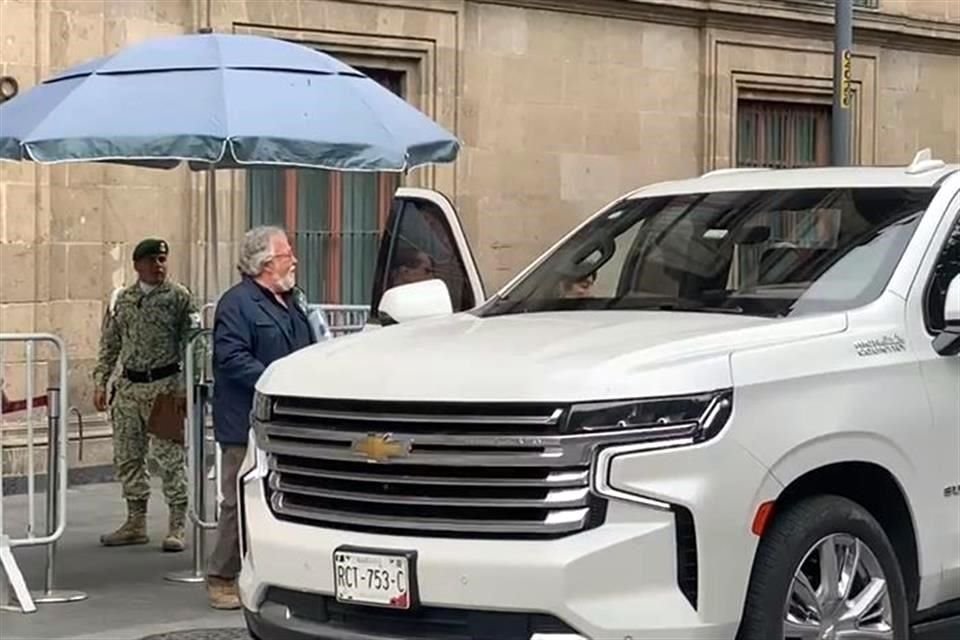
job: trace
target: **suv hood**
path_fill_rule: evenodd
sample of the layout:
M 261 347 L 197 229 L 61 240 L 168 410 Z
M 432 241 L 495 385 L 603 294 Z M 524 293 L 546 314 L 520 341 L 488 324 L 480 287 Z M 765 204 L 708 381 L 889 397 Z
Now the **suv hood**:
M 479 318 L 467 313 L 375 329 L 317 344 L 273 363 L 258 381 L 257 389 L 267 394 L 308 397 L 380 400 L 543 402 L 645 397 L 705 391 L 733 385 L 728 357 L 732 352 L 841 332 L 847 327 L 844 313 L 795 319 L 774 319 L 722 314 L 637 311 L 578 311 Z

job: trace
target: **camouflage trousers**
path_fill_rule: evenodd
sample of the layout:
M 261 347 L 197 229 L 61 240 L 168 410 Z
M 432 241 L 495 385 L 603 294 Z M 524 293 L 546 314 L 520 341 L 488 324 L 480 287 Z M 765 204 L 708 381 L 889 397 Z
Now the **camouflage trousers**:
M 164 380 L 143 384 L 122 380 L 118 381 L 111 404 L 111 417 L 113 424 L 113 453 L 115 474 L 122 485 L 124 498 L 128 501 L 145 501 L 149 499 L 151 470 L 162 478 L 164 500 L 169 507 L 184 508 L 187 503 L 187 488 L 185 466 L 185 450 L 182 444 L 158 438 L 147 432 L 147 423 L 156 397 L 159 393 L 174 391 L 179 381 L 179 375 Z

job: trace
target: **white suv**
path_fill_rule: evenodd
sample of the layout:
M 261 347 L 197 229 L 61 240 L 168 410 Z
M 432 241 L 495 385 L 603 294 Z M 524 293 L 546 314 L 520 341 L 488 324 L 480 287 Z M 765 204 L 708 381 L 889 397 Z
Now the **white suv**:
M 675 640 L 890 639 L 959 637 L 960 551 L 960 170 L 920 153 L 910 167 L 716 171 L 695 179 L 652 185 L 620 198 L 576 229 L 488 300 L 450 201 L 433 192 L 400 189 L 381 246 L 373 284 L 373 318 L 390 326 L 317 345 L 273 364 L 258 382 L 249 450 L 240 480 L 243 567 L 240 586 L 249 629 L 260 640 Z

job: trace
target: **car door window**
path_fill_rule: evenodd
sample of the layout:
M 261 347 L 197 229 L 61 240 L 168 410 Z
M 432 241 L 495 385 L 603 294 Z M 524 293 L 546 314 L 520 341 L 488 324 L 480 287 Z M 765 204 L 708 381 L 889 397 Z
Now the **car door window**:
M 405 197 L 395 200 L 382 244 L 377 269 L 377 275 L 373 293 L 372 318 L 377 315 L 379 303 L 384 291 L 397 286 L 430 279 L 440 279 L 445 283 L 450 294 L 454 311 L 463 311 L 474 307 L 478 303 L 465 264 L 447 217 L 437 204 L 427 199 Z
M 959 216 L 945 242 L 933 271 L 932 277 L 928 286 L 925 303 L 925 314 L 928 329 L 933 333 L 940 333 L 944 328 L 944 307 L 946 300 L 947 289 L 954 278 L 960 274 L 960 218 Z

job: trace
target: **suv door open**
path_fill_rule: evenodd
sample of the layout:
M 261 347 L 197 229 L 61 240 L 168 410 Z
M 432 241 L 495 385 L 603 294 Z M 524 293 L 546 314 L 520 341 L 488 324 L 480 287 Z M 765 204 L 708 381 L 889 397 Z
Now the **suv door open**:
M 473 308 L 485 300 L 484 288 L 461 222 L 450 200 L 439 192 L 416 188 L 399 188 L 396 193 L 380 244 L 374 276 L 368 324 L 377 325 L 385 324 L 379 306 L 385 292 L 397 286 L 433 279 L 443 282 L 449 294 L 452 310 L 458 312 Z

